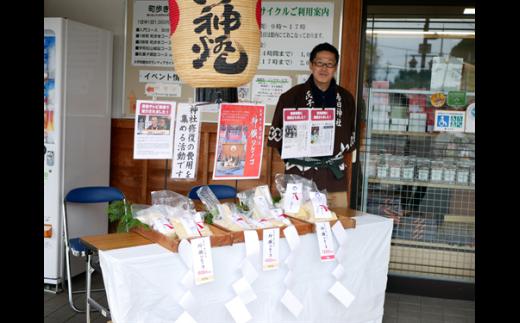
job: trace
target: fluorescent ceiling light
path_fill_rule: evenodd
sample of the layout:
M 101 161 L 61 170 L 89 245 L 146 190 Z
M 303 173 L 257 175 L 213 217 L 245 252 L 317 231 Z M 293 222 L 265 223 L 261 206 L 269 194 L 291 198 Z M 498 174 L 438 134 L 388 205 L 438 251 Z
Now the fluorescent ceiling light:
M 371 34 L 402 35 L 415 35 L 419 36 L 424 35 L 437 35 L 442 36 L 440 35 L 451 36 L 474 36 L 476 32 L 472 31 L 421 31 L 399 30 L 366 30 L 367 34 Z
M 463 14 L 472 15 L 476 14 L 475 13 L 475 8 L 465 8 Z

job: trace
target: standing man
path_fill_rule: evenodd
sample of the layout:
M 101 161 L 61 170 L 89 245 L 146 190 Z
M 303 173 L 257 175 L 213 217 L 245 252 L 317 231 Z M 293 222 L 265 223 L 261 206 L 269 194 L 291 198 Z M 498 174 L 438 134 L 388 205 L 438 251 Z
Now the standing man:
M 281 155 L 283 136 L 283 110 L 287 108 L 335 108 L 335 133 L 333 154 L 329 156 L 284 159 L 286 174 L 296 174 L 314 180 L 319 190 L 326 189 L 329 197 L 329 207 L 348 207 L 346 190 L 347 186 L 346 169 L 343 158 L 343 153 L 354 150 L 355 130 L 355 103 L 354 98 L 350 92 L 336 84 L 334 77 L 339 59 L 338 50 L 332 45 L 328 43 L 323 43 L 314 47 L 310 55 L 309 67 L 312 74 L 306 82 L 295 86 L 280 96 L 273 118 L 268 138 L 268 145 L 278 150 Z

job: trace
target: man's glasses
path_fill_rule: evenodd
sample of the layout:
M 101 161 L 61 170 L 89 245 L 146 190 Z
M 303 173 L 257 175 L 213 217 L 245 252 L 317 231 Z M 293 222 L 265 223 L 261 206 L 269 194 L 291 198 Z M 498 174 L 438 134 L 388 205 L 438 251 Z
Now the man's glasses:
M 320 68 L 325 67 L 329 68 L 333 68 L 337 65 L 334 63 L 326 63 L 318 61 L 319 62 L 313 62 L 314 65 Z

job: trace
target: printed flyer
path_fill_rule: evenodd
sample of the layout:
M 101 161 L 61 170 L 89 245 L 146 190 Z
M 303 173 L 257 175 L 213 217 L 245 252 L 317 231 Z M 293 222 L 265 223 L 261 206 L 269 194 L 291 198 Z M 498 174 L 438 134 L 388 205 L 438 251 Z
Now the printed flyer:
M 261 171 L 264 137 L 265 105 L 259 105 L 236 103 L 220 104 L 216 153 L 213 174 L 213 180 L 244 179 L 255 179 L 260 177 L 260 169 Z
M 282 152 L 281 157 L 282 159 L 293 158 L 297 158 L 307 156 L 307 142 L 309 142 L 309 132 L 310 108 L 301 108 L 299 109 L 283 109 L 283 129 Z
M 327 156 L 332 155 L 334 147 L 335 119 L 335 112 L 334 108 L 313 109 L 305 108 L 283 110 L 283 122 L 282 159 L 293 158 Z
M 175 112 L 176 102 L 168 101 L 159 101 L 137 100 L 136 107 L 134 142 L 134 159 L 168 159 L 172 158 L 173 146 L 173 121 L 175 117 Z

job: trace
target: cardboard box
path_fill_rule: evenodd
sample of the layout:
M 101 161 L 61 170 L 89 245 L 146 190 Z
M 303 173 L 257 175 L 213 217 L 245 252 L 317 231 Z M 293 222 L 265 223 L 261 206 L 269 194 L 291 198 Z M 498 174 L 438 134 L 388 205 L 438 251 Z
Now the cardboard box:
M 408 125 L 409 120 L 406 118 L 391 118 L 390 124 L 393 125 Z
M 390 131 L 394 131 L 403 132 L 407 131 L 407 126 L 405 125 L 399 125 L 391 124 L 390 127 Z

